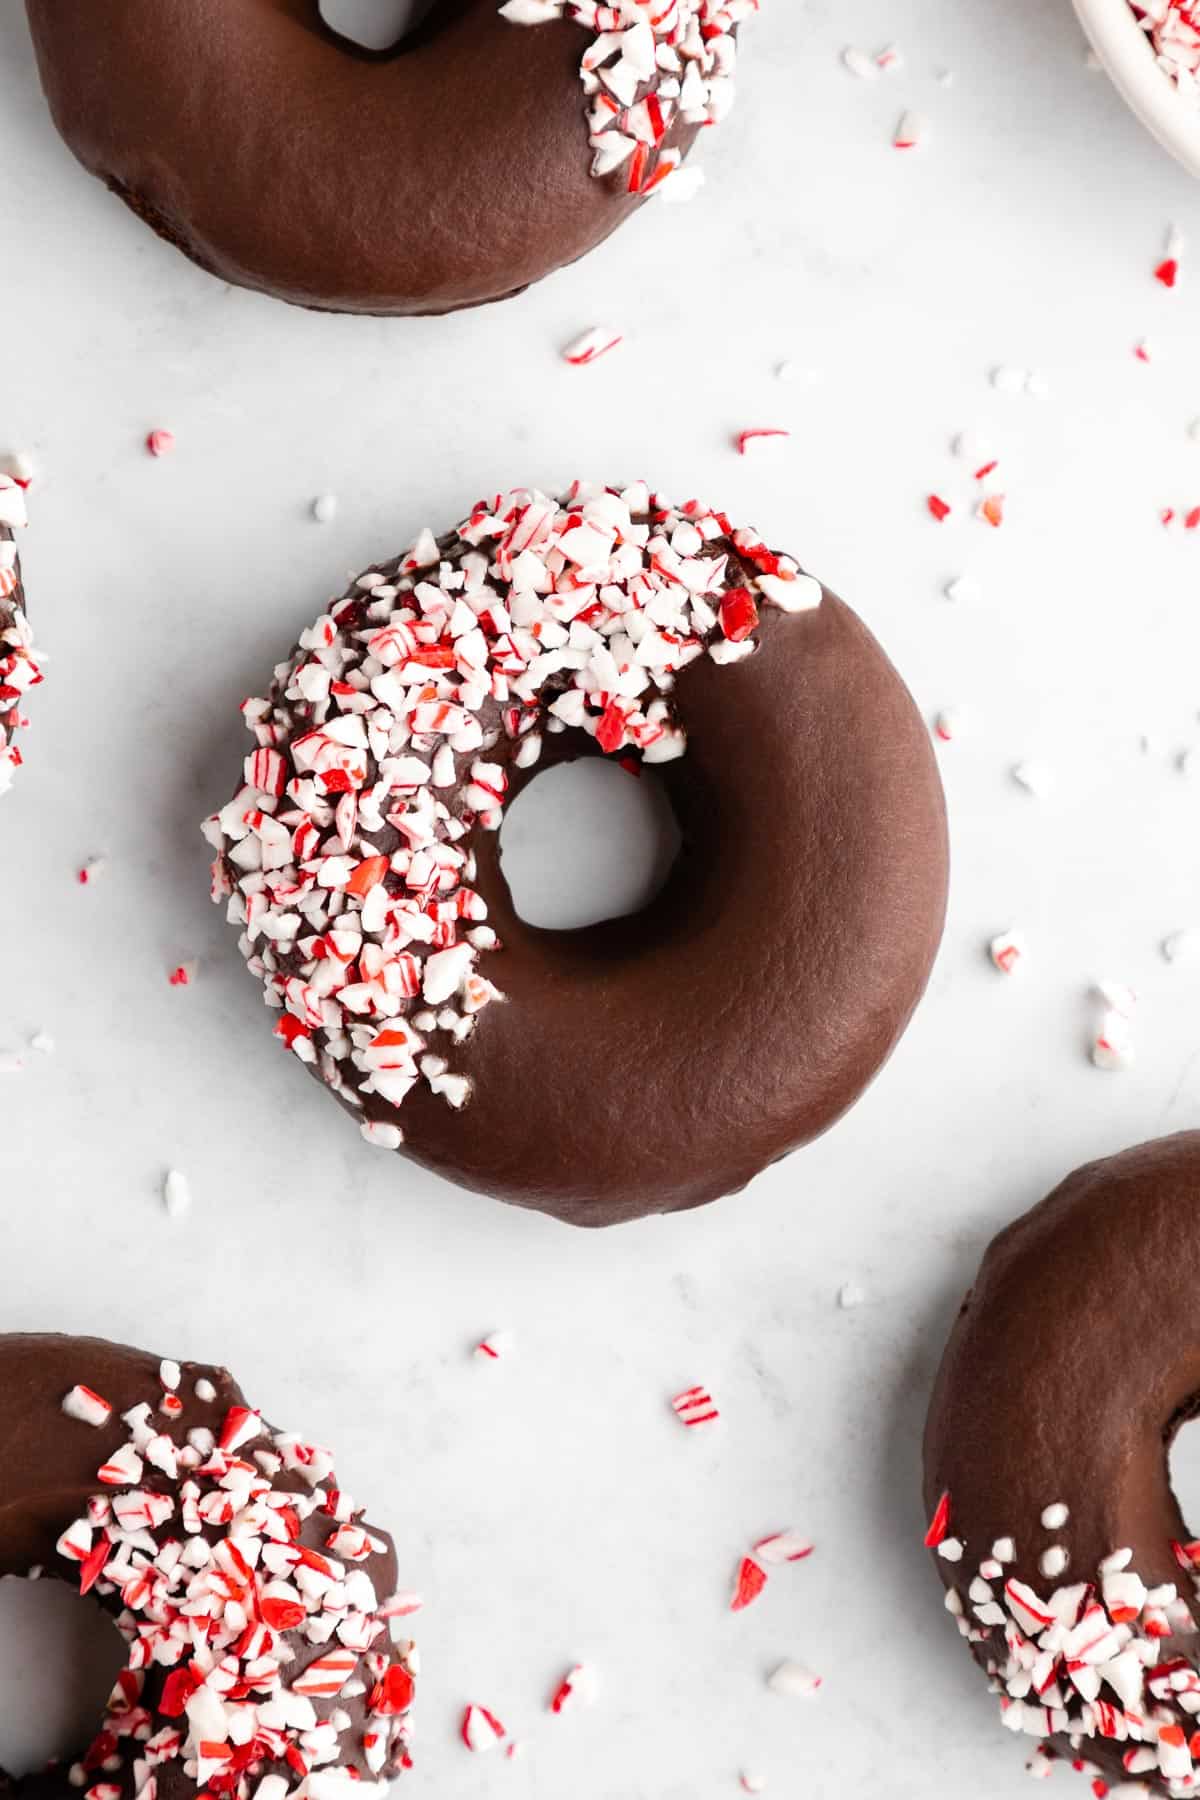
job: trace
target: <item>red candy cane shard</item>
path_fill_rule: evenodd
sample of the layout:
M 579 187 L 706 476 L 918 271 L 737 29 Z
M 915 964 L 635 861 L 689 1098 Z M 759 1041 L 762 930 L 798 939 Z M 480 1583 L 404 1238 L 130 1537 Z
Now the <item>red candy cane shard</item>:
M 761 1595 L 767 1583 L 767 1573 L 752 1559 L 747 1557 L 742 1559 L 738 1569 L 729 1610 L 736 1612 L 744 1611 Z
M 172 453 L 176 447 L 176 440 L 174 435 L 170 430 L 162 429 L 155 429 L 148 433 L 146 440 L 146 449 L 153 458 L 161 458 Z
M 706 1389 L 698 1385 L 677 1395 L 672 1402 L 673 1410 L 684 1426 L 690 1428 L 717 1421 L 720 1416 L 719 1411 Z
M 1172 289 L 1177 285 L 1179 274 L 1179 261 L 1173 257 L 1167 257 L 1155 269 L 1155 277 L 1165 288 Z
M 461 1735 L 467 1749 L 475 1753 L 485 1753 L 495 1749 L 508 1735 L 505 1726 L 486 1708 L 472 1704 L 466 1709 L 461 1728 Z
M 108 1402 L 85 1386 L 77 1385 L 62 1400 L 62 1410 L 68 1417 L 95 1427 L 106 1425 L 114 1410 Z
M 935 1549 L 945 1540 L 949 1533 L 951 1513 L 951 1496 L 947 1489 L 940 1498 L 924 1538 L 925 1547 Z
M 927 500 L 927 508 L 932 517 L 939 523 L 944 521 L 950 514 L 952 509 L 949 504 L 937 494 L 931 494 Z
M 510 1331 L 502 1330 L 490 1334 L 479 1342 L 475 1347 L 474 1354 L 477 1359 L 484 1362 L 497 1362 L 511 1354 L 515 1344 L 515 1337 Z

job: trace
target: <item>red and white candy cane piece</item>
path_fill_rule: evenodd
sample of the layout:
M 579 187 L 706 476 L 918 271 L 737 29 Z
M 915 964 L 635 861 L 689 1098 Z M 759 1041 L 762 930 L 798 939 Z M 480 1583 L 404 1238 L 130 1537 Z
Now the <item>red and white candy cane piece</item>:
M 900 118 L 893 137 L 893 144 L 896 149 L 908 150 L 918 147 L 924 139 L 926 132 L 924 119 L 915 112 L 907 111 Z
M 515 1335 L 509 1330 L 500 1330 L 491 1333 L 480 1341 L 475 1347 L 474 1352 L 476 1359 L 486 1363 L 498 1362 L 511 1354 L 515 1346 Z
M 767 1574 L 759 1564 L 750 1557 L 744 1557 L 739 1564 L 729 1609 L 734 1612 L 744 1611 L 760 1597 L 767 1583 Z
M 808 1698 L 815 1694 L 823 1684 L 823 1678 L 814 1674 L 803 1665 L 789 1660 L 778 1666 L 770 1676 L 767 1684 L 771 1692 L 786 1698 Z
M 569 364 L 576 367 L 590 365 L 619 347 L 624 341 L 623 334 L 608 327 L 594 326 L 572 341 L 563 351 L 563 358 Z
M 1028 956 L 1028 946 L 1024 936 L 1020 931 L 1013 930 L 1002 934 L 992 940 L 989 948 L 992 962 L 999 971 L 1005 974 L 1012 974 Z
M 160 428 L 152 430 L 148 433 L 145 441 L 147 450 L 151 456 L 157 459 L 171 454 L 176 449 L 176 438 L 172 431 Z
M 95 1427 L 103 1427 L 112 1416 L 113 1408 L 107 1401 L 86 1386 L 78 1385 L 63 1398 L 62 1410 L 68 1417 Z
M 771 1566 L 777 1566 L 807 1560 L 814 1553 L 814 1545 L 799 1534 L 789 1530 L 771 1536 L 759 1541 L 754 1548 L 759 1560 Z
M 598 1681 L 594 1670 L 589 1665 L 577 1664 L 570 1669 L 559 1684 L 550 1700 L 549 1709 L 554 1715 L 560 1715 L 574 1705 L 590 1706 L 594 1703 L 598 1692 Z
M 739 1778 L 739 1784 L 743 1792 L 754 1795 L 762 1794 L 767 1791 L 768 1783 L 766 1776 L 756 1772 L 743 1771 Z
M 685 1427 L 692 1428 L 715 1422 L 720 1418 L 719 1411 L 711 1396 L 703 1386 L 696 1386 L 676 1395 L 671 1404 L 675 1413 Z
M 236 1405 L 229 1409 L 222 1427 L 218 1442 L 220 1450 L 232 1453 L 262 1433 L 262 1418 L 257 1412 L 244 1406 Z
M 475 1753 L 486 1753 L 498 1747 L 508 1736 L 507 1730 L 497 1717 L 486 1708 L 473 1704 L 467 1707 L 461 1726 L 461 1735 L 467 1749 Z
M 791 432 L 783 428 L 754 428 L 739 432 L 735 440 L 738 453 L 744 457 L 754 452 L 779 448 L 791 438 Z
M 330 1698 L 339 1695 L 356 1672 L 359 1660 L 357 1652 L 347 1649 L 334 1649 L 322 1654 L 290 1683 L 292 1692 L 310 1697 Z
M 951 1497 L 948 1490 L 941 1495 L 924 1538 L 924 1545 L 928 1548 L 938 1548 L 949 1535 L 951 1516 Z

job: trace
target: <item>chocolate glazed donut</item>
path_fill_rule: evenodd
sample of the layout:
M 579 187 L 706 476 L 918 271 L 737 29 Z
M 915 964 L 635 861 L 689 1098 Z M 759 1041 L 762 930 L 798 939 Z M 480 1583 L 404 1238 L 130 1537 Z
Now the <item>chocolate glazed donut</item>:
M 501 16 L 499 0 L 438 0 L 420 28 L 391 52 L 364 52 L 323 25 L 316 0 L 171 0 L 168 17 L 157 0 L 26 0 L 40 69 L 57 128 L 77 157 L 161 235 L 219 278 L 311 307 L 371 314 L 440 313 L 504 297 L 584 255 L 623 222 L 694 140 L 697 116 L 716 116 L 708 93 L 686 95 L 649 163 L 639 153 L 592 176 L 588 107 L 579 74 L 588 34 L 558 16 L 526 29 Z M 653 99 L 662 79 L 657 73 L 635 91 Z M 746 0 L 727 0 L 726 12 L 742 17 Z M 731 29 L 718 32 L 733 54 Z
M 698 1206 L 741 1188 L 766 1165 L 826 1130 L 858 1097 L 896 1044 L 923 990 L 940 939 L 948 877 L 944 806 L 927 733 L 901 680 L 861 621 L 793 562 L 697 503 L 676 510 L 640 484 L 623 492 L 578 484 L 559 504 L 527 490 L 493 499 L 440 544 L 427 532 L 409 555 L 366 574 L 279 669 L 272 696 L 244 709 L 260 748 L 245 760 L 245 785 L 205 829 L 217 852 L 214 892 L 243 931 L 242 950 L 282 1014 L 276 1031 L 361 1121 L 364 1135 L 469 1187 L 591 1227 Z M 536 930 L 517 917 L 499 859 L 500 810 L 544 764 L 602 752 L 660 769 L 684 842 L 666 886 L 641 914 L 571 931 Z
M 27 1800 L 190 1800 L 204 1792 L 218 1800 L 318 1800 L 337 1792 L 381 1793 L 376 1784 L 407 1766 L 407 1714 L 413 1695 L 411 1645 L 392 1628 L 411 1606 L 395 1593 L 396 1561 L 391 1540 L 367 1525 L 336 1486 L 328 1452 L 265 1425 L 224 1369 L 166 1362 L 101 1340 L 52 1335 L 0 1335 L 0 1575 L 60 1577 L 98 1600 L 126 1642 L 129 1657 L 90 1744 L 80 1747 L 79 1760 L 18 1781 L 0 1774 L 0 1792 Z
M 932 1522 L 928 1539 L 960 1630 L 1000 1694 L 1004 1724 L 1035 1739 L 1034 1773 L 1056 1754 L 1076 1760 L 1100 1783 L 1130 1781 L 1147 1793 L 1191 1794 L 1200 1762 L 1200 1655 L 1196 1637 L 1199 1555 L 1170 1484 L 1168 1452 L 1179 1427 L 1200 1412 L 1200 1348 L 1193 1312 L 1200 1285 L 1200 1132 L 1148 1143 L 1080 1170 L 992 1243 L 951 1335 L 934 1390 L 925 1436 L 925 1496 Z

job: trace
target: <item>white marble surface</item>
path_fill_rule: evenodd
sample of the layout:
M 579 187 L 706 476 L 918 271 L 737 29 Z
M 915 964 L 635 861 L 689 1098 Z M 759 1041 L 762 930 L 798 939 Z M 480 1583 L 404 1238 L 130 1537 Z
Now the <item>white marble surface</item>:
M 918 1438 L 932 1368 L 955 1303 L 990 1233 L 1079 1161 L 1196 1120 L 1200 1091 L 1197 972 L 1162 961 L 1162 937 L 1200 920 L 1197 784 L 1174 759 L 1200 742 L 1200 536 L 1161 531 L 1159 508 L 1200 504 L 1200 354 L 1194 285 L 1168 295 L 1150 279 L 1168 222 L 1200 235 L 1200 197 L 1088 69 L 1067 0 L 772 0 L 746 38 L 741 106 L 705 149 L 710 185 L 695 206 L 648 212 L 583 265 L 502 309 L 418 324 L 317 318 L 221 287 L 162 246 L 74 166 L 47 122 L 18 0 L 0 0 L 1 440 L 33 452 L 43 472 L 24 552 L 37 627 L 54 664 L 3 825 L 6 921 L 0 1050 L 43 1027 L 58 1050 L 0 1086 L 3 1326 L 101 1332 L 231 1364 L 266 1409 L 339 1445 L 346 1480 L 400 1536 L 404 1578 L 427 1595 L 417 1794 L 699 1800 L 733 1794 L 743 1767 L 804 1800 L 1023 1794 L 1022 1760 L 957 1646 L 919 1543 Z M 468 1197 L 370 1149 L 270 1041 L 258 998 L 208 897 L 199 817 L 225 795 L 242 753 L 235 707 L 348 572 L 500 484 L 559 481 L 579 471 L 704 492 L 797 551 L 863 611 L 928 711 L 963 704 L 971 729 L 941 753 L 953 818 L 955 877 L 951 923 L 928 1001 L 892 1065 L 851 1118 L 825 1141 L 707 1213 L 592 1238 Z M 1007 473 L 1008 523 L 929 522 L 923 496 L 971 486 L 946 446 L 962 427 L 990 433 Z M 746 1541 L 790 1523 L 813 1535 L 819 1552 L 739 1620 L 723 1610 Z M 1137 1068 L 1113 1077 L 1088 1065 L 1089 982 L 1107 975 L 1141 989 Z M 55 1666 L 28 1624 L 0 1660 L 0 1754 L 19 1755 L 28 1721 L 16 1670 Z M 488 1704 L 527 1744 L 520 1764 L 470 1758 L 454 1736 L 466 1701 Z M 546 1693 L 577 1657 L 600 1668 L 601 1702 L 568 1722 L 546 1717 Z M 601 320 L 630 333 L 625 349 L 589 372 L 561 365 L 557 347 Z M 698 1379 L 712 1385 L 725 1417 L 714 1433 L 683 1434 L 667 1397 Z M 839 66 L 842 45 L 897 40 L 907 68 L 868 86 Z M 811 1704 L 771 1697 L 763 1674 L 790 1655 L 826 1677 Z M 1015 923 L 1030 936 L 1030 966 L 1008 982 L 986 964 L 985 941 Z M 765 422 L 796 430 L 781 457 L 740 462 L 730 434 Z M 995 363 L 1036 368 L 1050 387 L 1040 402 L 991 390 Z M 469 1346 L 498 1324 L 519 1334 L 510 1364 L 477 1367 Z M 158 1198 L 167 1166 L 187 1172 L 195 1208 L 172 1223 Z M 1031 800 L 1008 775 L 1027 756 L 1055 772 L 1051 795 Z M 929 119 L 924 147 L 899 156 L 889 138 L 910 105 Z M 155 425 L 178 433 L 176 456 L 152 463 L 140 446 Z M 977 578 L 983 597 L 954 608 L 940 591 L 958 573 Z M 320 492 L 341 497 L 333 526 L 306 516 Z M 168 987 L 168 968 L 199 960 L 193 988 Z M 783 358 L 815 373 L 811 384 L 775 380 Z M 86 890 L 74 872 L 92 854 L 109 864 Z M 835 1305 L 845 1280 L 867 1291 L 857 1311 Z

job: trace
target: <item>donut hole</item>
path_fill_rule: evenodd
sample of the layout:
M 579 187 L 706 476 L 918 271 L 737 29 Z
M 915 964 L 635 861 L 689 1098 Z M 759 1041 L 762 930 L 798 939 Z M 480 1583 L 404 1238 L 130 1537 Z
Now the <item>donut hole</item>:
M 1168 1448 L 1169 1481 L 1193 1537 L 1200 1528 L 1200 1418 L 1187 1418 L 1177 1430 Z
M 42 1771 L 53 1759 L 68 1763 L 79 1758 L 93 1740 L 119 1672 L 125 1665 L 127 1652 L 110 1618 L 93 1599 L 75 1593 L 65 1582 L 48 1579 L 32 1581 L 8 1577 L 0 1582 L 0 1770 L 19 1776 Z
M 318 0 L 320 14 L 324 22 L 336 35 L 361 48 L 378 53 L 394 49 L 414 36 L 427 22 L 432 25 L 434 13 L 446 11 L 446 0 Z
M 499 838 L 503 870 L 517 915 L 528 925 L 547 930 L 570 930 L 637 913 L 650 904 L 664 886 L 681 848 L 680 826 L 654 768 L 642 766 L 635 775 L 615 760 L 587 757 L 545 769 L 507 808 Z

